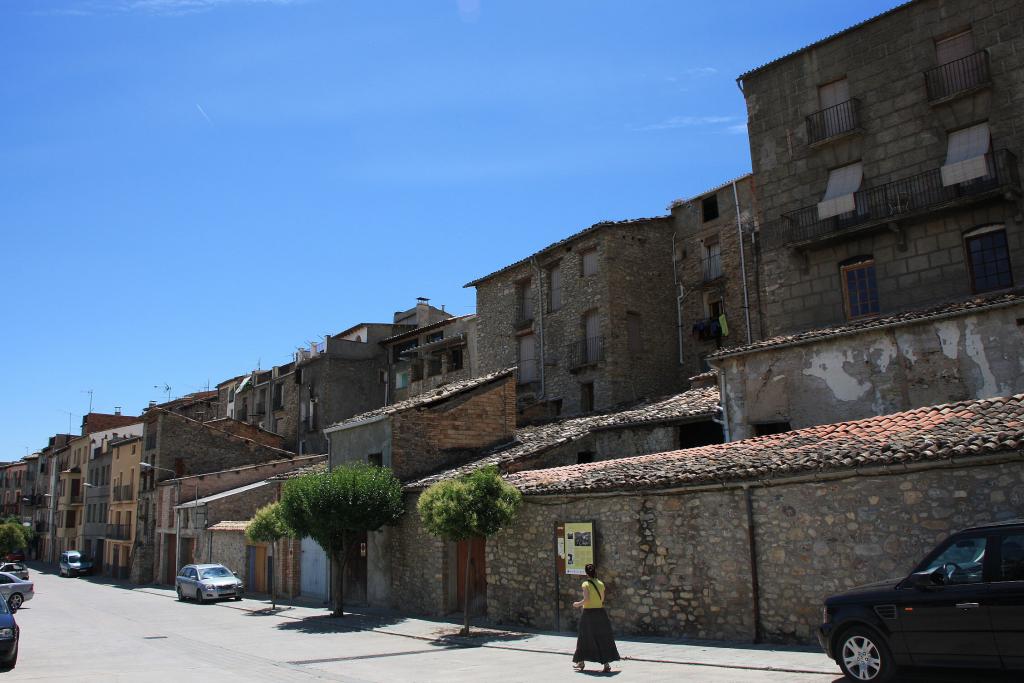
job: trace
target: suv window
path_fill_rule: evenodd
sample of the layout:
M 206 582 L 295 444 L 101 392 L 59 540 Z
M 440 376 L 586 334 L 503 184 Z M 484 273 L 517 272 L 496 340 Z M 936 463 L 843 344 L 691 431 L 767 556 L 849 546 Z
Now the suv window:
M 187 570 L 187 574 L 188 578 L 193 579 L 197 579 L 198 577 L 197 570 L 193 568 L 191 568 Z
M 945 585 L 973 584 L 982 582 L 984 559 L 987 539 L 983 537 L 970 537 L 957 539 L 943 548 L 926 566 L 923 571 L 933 572 L 941 567 Z
M 1024 581 L 1024 534 L 1004 536 L 1001 541 L 1000 581 Z

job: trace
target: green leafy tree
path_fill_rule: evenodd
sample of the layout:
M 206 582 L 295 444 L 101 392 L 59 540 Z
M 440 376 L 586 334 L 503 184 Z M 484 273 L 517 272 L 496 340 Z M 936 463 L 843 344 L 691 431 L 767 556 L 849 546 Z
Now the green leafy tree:
M 513 521 L 522 502 L 522 496 L 520 492 L 502 479 L 496 467 L 486 467 L 459 478 L 440 482 L 431 486 L 420 497 L 417 508 L 424 528 L 432 535 L 454 542 L 466 541 L 478 537 L 490 537 Z M 465 563 L 464 584 L 464 623 L 462 634 L 469 635 L 469 571 L 473 544 L 468 544 Z
M 7 521 L 0 524 L 0 557 L 5 556 L 13 551 L 27 547 L 30 539 L 27 529 L 19 522 L 15 521 Z
M 292 533 L 283 519 L 280 502 L 274 502 L 257 510 L 254 516 L 247 526 L 245 532 L 246 538 L 252 543 L 266 543 L 270 550 L 271 566 L 274 566 L 273 560 L 277 543 L 283 538 L 290 537 Z M 276 610 L 276 576 L 272 576 L 270 589 L 271 593 L 272 610 Z
M 383 526 L 396 524 L 404 511 L 404 500 L 401 484 L 390 469 L 359 464 L 340 466 L 328 472 L 312 473 L 285 482 L 280 505 L 283 521 L 298 538 L 311 537 L 324 549 L 337 571 L 332 571 L 332 610 L 335 616 L 343 616 L 342 579 L 351 548 L 366 532 L 380 530 Z

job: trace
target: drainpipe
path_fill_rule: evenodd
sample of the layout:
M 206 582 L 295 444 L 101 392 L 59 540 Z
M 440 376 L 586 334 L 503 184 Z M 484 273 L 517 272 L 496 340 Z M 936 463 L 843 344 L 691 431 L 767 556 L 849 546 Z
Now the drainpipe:
M 731 436 L 729 424 L 728 409 L 725 374 L 722 368 L 713 365 L 718 372 L 720 398 L 720 403 L 722 410 L 722 416 L 721 420 L 713 418 L 713 421 L 721 425 L 723 432 L 724 443 L 731 442 Z
M 676 255 L 676 232 L 673 228 L 672 241 L 672 264 L 677 317 L 678 358 L 679 366 L 684 364 L 684 357 L 682 322 L 682 313 L 681 308 L 683 300 L 682 291 L 679 282 L 677 270 Z
M 738 242 L 740 250 L 740 259 L 742 282 L 743 300 L 746 334 L 746 344 L 752 343 L 752 334 L 750 326 L 749 303 L 747 277 L 745 263 L 745 253 L 737 185 L 734 179 L 732 186 L 734 197 Z
M 538 297 L 538 329 L 540 356 L 539 360 L 540 394 L 537 398 L 542 400 L 546 395 L 545 370 L 545 349 L 544 326 L 544 305 L 545 301 L 544 297 L 542 272 L 535 256 L 531 260 L 537 273 L 537 277 L 538 285 L 537 289 Z
M 762 639 L 759 600 L 759 583 L 757 557 L 757 552 L 751 489 L 748 485 L 743 487 L 745 500 L 751 582 L 752 602 L 752 616 L 754 628 L 754 643 L 760 643 Z

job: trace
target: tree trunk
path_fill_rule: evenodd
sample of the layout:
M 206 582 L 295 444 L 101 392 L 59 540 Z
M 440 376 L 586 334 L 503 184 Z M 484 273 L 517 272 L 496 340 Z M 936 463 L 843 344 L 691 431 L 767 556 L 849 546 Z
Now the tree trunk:
M 332 546 L 330 550 L 331 562 L 331 594 L 332 616 L 339 617 L 344 616 L 343 607 L 343 577 L 345 565 L 344 549 L 340 554 L 340 558 L 337 550 Z
M 270 573 L 270 588 L 272 607 L 272 611 L 276 611 L 276 580 L 275 551 L 276 541 L 272 541 L 269 543 Z
M 468 636 L 470 632 L 469 619 L 470 595 L 469 596 L 470 576 L 470 563 L 472 555 L 472 548 L 473 546 L 472 539 L 466 539 L 467 549 L 467 555 L 465 564 L 464 583 L 464 625 L 460 635 Z

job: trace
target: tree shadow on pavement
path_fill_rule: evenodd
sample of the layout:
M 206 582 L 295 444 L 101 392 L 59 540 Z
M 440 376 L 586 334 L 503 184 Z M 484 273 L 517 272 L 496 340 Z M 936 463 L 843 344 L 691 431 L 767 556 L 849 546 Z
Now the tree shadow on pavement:
M 493 643 L 498 643 L 522 641 L 530 638 L 531 634 L 519 632 L 490 629 L 481 629 L 471 630 L 469 635 L 462 635 L 460 629 L 440 628 L 424 635 L 433 639 L 429 641 L 432 645 L 439 646 L 480 647 Z
M 283 631 L 294 631 L 302 633 L 314 633 L 349 632 L 387 627 L 402 623 L 405 619 L 397 616 L 387 617 L 370 617 L 358 614 L 347 614 L 341 618 L 328 614 L 318 616 L 290 619 L 277 624 L 276 628 Z

